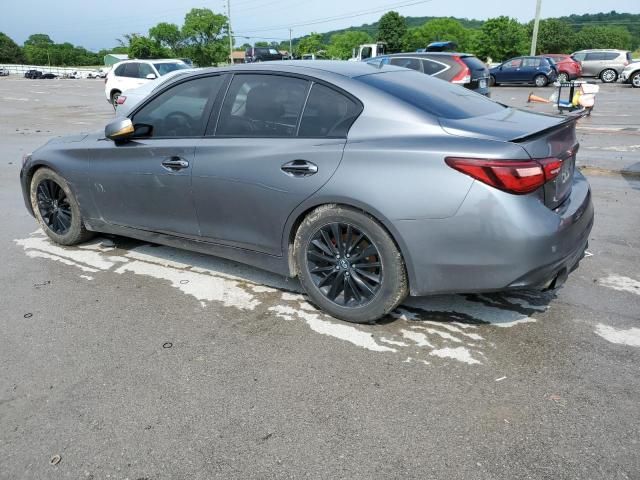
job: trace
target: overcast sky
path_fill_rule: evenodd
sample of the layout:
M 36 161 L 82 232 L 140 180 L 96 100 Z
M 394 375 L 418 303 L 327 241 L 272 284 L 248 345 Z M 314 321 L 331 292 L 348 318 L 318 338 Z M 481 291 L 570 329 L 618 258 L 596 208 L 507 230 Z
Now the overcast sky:
M 255 41 L 288 39 L 290 25 L 295 38 L 313 31 L 321 32 L 376 21 L 385 11 L 393 9 L 405 16 L 449 16 L 484 19 L 505 14 L 523 21 L 533 19 L 536 0 L 487 1 L 469 0 L 318 0 L 231 0 L 232 28 L 236 34 L 252 38 L 236 38 L 236 44 Z M 148 28 L 162 21 L 182 24 L 185 12 L 195 7 L 207 7 L 218 13 L 225 13 L 224 0 L 108 0 L 3 0 L 0 22 L 0 29 L 21 45 L 31 33 L 48 33 L 55 42 L 69 42 L 94 50 L 112 47 L 122 34 L 133 32 L 146 34 Z M 640 0 L 542 0 L 542 18 L 614 10 L 619 12 L 640 13 Z

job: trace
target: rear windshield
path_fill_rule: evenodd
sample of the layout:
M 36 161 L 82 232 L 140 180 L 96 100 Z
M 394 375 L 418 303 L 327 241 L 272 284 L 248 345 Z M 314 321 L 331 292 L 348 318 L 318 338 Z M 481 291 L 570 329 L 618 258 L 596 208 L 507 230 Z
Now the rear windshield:
M 486 67 L 485 63 L 481 61 L 481 60 L 474 56 L 467 56 L 465 57 L 461 57 L 461 60 L 466 64 L 469 69 L 473 71 L 474 70 L 486 69 Z
M 187 64 L 180 62 L 174 63 L 154 63 L 155 68 L 159 72 L 160 76 L 166 75 L 169 72 L 182 69 L 186 69 L 191 68 Z
M 492 114 L 501 111 L 506 107 L 470 90 L 460 86 L 410 70 L 364 75 L 356 78 L 368 85 L 379 89 L 428 113 L 437 117 L 452 119 L 462 119 Z

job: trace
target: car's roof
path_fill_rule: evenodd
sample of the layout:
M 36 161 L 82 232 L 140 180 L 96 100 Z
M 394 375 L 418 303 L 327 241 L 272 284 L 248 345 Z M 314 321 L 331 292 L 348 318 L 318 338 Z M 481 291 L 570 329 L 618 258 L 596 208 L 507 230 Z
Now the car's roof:
M 456 56 L 465 57 L 476 56 L 468 53 L 456 52 L 406 52 L 404 53 L 400 53 L 386 54 L 378 56 L 372 58 L 378 58 L 382 56 L 387 57 L 429 57 L 433 56 L 448 57 Z
M 405 71 L 406 69 L 389 65 L 382 66 L 372 65 L 366 62 L 339 61 L 325 60 L 278 60 L 256 63 L 242 64 L 224 67 L 212 67 L 196 70 L 190 75 L 197 75 L 203 72 L 208 72 L 258 71 L 275 71 L 291 73 L 305 73 L 311 76 L 317 75 L 318 72 L 326 73 L 351 78 L 355 78 L 360 76 L 378 73 L 382 67 L 386 71 L 396 70 L 401 71 Z
M 179 59 L 127 59 L 129 60 L 124 60 L 120 62 L 117 63 L 120 64 L 136 62 L 139 63 L 139 62 L 158 63 L 185 63 L 183 60 Z
M 573 53 L 592 52 L 618 52 L 622 53 L 627 52 L 627 50 L 615 49 L 583 49 L 585 50 L 580 50 Z

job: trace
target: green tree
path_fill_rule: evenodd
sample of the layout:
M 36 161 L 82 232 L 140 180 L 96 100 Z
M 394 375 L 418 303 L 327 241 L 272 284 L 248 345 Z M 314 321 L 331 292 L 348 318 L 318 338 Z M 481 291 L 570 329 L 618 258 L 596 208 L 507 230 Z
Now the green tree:
M 325 47 L 322 42 L 322 35 L 318 33 L 312 32 L 311 34 L 302 38 L 299 42 L 297 46 L 297 55 L 311 54 L 315 54 L 322 50 L 325 50 Z
M 205 8 L 200 9 L 194 8 L 186 14 L 182 32 L 188 54 L 199 66 L 208 66 L 223 61 L 228 58 L 228 44 L 227 17 Z
M 137 36 L 130 41 L 128 53 L 130 58 L 146 59 L 151 58 L 160 58 L 169 56 L 169 52 L 158 42 L 144 36 Z
M 538 35 L 536 50 L 536 54 L 545 53 L 571 53 L 574 49 L 575 37 L 575 33 L 571 25 L 564 21 L 551 18 L 540 21 Z M 533 21 L 527 26 L 530 39 L 533 31 Z
M 424 48 L 430 43 L 436 41 L 455 41 L 458 45 L 458 50 L 462 51 L 466 51 L 470 49 L 470 39 L 471 37 L 470 30 L 464 28 L 460 22 L 452 18 L 437 18 L 428 21 L 421 26 L 410 29 L 405 36 L 404 41 L 404 48 L 411 51 L 420 48 Z
M 254 46 L 257 47 L 269 47 L 269 43 L 266 41 L 258 41 L 260 42 L 255 42 Z
M 53 40 L 48 35 L 44 34 L 31 34 L 28 38 L 24 43 L 24 45 L 41 46 L 48 46 L 54 44 Z
M 21 48 L 9 37 L 5 33 L 0 32 L 0 63 L 22 63 L 24 60 L 24 56 Z
M 399 52 L 403 49 L 403 40 L 407 31 L 406 19 L 397 12 L 391 11 L 384 14 L 379 20 L 378 25 L 377 40 L 382 41 L 387 43 L 388 50 L 390 53 Z
M 162 22 L 149 29 L 149 37 L 162 46 L 174 52 L 178 52 L 182 39 L 182 33 L 177 24 Z
M 476 52 L 483 60 L 489 57 L 496 61 L 502 61 L 512 57 L 526 54 L 529 43 L 529 38 L 527 34 L 527 29 L 515 19 L 504 16 L 488 19 L 481 28 L 477 40 Z
M 616 26 L 593 26 L 589 25 L 584 27 L 575 35 L 574 50 L 597 48 L 624 49 L 630 49 L 632 45 L 632 38 L 630 32 L 626 27 Z
M 346 31 L 346 32 L 333 35 L 327 48 L 327 54 L 330 58 L 346 60 L 352 56 L 352 50 L 362 44 L 370 43 L 373 41 L 370 35 L 362 31 Z

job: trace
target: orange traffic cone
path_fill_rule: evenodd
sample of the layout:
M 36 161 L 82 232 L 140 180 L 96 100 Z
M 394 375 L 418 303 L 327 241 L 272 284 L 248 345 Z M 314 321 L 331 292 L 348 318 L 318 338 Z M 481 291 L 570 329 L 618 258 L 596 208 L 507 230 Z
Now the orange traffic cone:
M 527 103 L 537 102 L 538 103 L 553 103 L 547 99 L 538 96 L 533 94 L 531 91 L 528 97 Z

